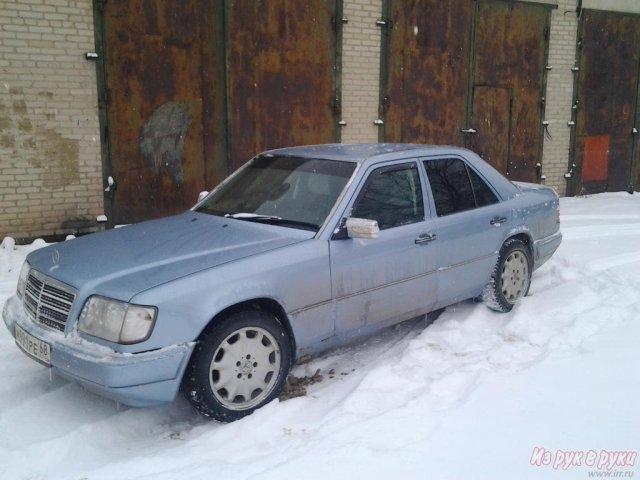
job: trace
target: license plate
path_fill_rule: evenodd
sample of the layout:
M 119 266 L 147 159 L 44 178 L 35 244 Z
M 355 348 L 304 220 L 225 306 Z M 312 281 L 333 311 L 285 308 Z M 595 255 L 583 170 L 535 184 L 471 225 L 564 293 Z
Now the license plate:
M 51 366 L 51 349 L 49 344 L 34 337 L 17 325 L 15 327 L 15 339 L 16 343 L 24 352 L 47 366 Z

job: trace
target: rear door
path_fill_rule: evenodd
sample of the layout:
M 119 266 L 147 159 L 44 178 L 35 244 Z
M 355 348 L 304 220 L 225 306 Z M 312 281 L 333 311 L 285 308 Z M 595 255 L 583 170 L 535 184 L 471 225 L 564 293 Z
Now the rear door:
M 510 209 L 483 178 L 463 158 L 455 156 L 423 159 L 423 164 L 427 174 L 430 195 L 434 210 L 433 231 L 437 236 L 437 242 L 438 294 L 438 306 L 446 305 L 479 295 L 489 279 L 509 224 L 513 221 Z
M 338 323 L 335 328 L 337 334 L 375 327 L 385 323 L 393 323 L 416 316 L 429 310 L 436 300 L 436 251 L 428 236 L 429 232 L 423 194 L 425 186 L 417 161 L 411 160 L 378 166 L 370 169 L 344 216 L 377 220 L 381 230 L 377 239 L 331 239 L 330 245 L 333 297 L 336 303 Z

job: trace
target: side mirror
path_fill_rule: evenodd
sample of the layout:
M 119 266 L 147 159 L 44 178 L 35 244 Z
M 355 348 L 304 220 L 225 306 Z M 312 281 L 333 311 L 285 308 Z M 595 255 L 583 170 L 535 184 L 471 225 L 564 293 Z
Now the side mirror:
M 198 196 L 197 201 L 197 203 L 201 202 L 209 193 L 208 191 L 201 191 Z
M 356 218 L 349 217 L 346 221 L 347 234 L 349 238 L 353 238 L 374 239 L 378 237 L 379 233 L 379 229 L 378 222 L 375 220 Z

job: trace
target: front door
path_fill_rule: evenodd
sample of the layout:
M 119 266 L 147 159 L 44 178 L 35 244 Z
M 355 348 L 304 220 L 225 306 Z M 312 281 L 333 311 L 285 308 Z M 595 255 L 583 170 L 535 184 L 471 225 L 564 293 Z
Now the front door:
M 337 317 L 341 321 L 336 326 L 336 334 L 342 334 L 376 328 L 385 323 L 394 323 L 427 312 L 436 301 L 436 257 L 433 243 L 430 239 L 425 213 L 423 193 L 424 189 L 417 162 L 411 161 L 374 168 L 369 174 L 348 211 L 351 217 L 377 220 L 381 231 L 376 239 L 358 239 L 348 238 L 331 240 L 330 245 L 333 297 L 336 301 Z

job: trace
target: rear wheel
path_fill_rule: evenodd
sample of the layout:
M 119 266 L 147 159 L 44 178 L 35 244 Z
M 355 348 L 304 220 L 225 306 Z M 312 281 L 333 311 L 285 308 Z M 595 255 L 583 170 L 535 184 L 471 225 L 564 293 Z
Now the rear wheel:
M 291 362 L 291 348 L 288 336 L 281 324 L 273 315 L 263 311 L 242 311 L 233 314 L 203 333 L 197 343 L 183 381 L 182 391 L 193 406 L 203 414 L 220 421 L 227 422 L 244 417 L 274 399 L 281 391 L 284 386 Z
M 517 301 L 528 293 L 530 284 L 532 265 L 529 249 L 520 239 L 510 239 L 505 242 L 500 251 L 499 257 L 491 277 L 482 294 L 482 298 L 489 308 L 502 312 L 507 312 L 511 310 Z

